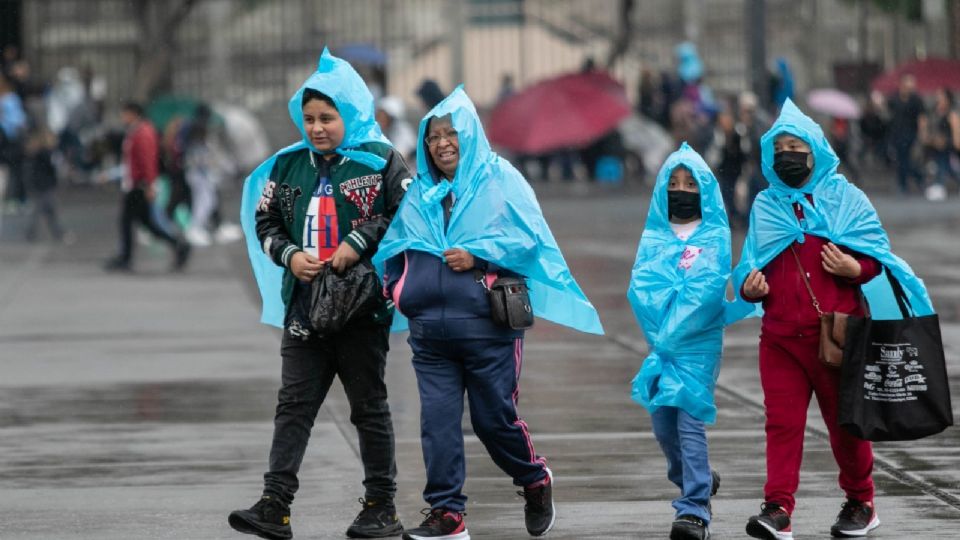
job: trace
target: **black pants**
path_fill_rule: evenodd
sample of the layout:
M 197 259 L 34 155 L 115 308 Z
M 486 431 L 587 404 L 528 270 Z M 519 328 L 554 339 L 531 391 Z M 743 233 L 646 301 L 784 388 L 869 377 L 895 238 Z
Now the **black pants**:
M 297 475 L 304 456 L 314 421 L 335 377 L 339 376 L 349 401 L 351 410 L 350 420 L 358 431 L 360 452 L 364 470 L 365 496 L 369 499 L 393 499 L 396 491 L 395 477 L 396 473 L 394 435 L 384 376 L 389 330 L 388 326 L 369 321 L 351 324 L 337 335 L 325 338 L 311 337 L 305 340 L 290 335 L 286 330 L 281 341 L 282 381 L 274 423 L 275 427 L 269 461 L 269 471 L 264 476 L 264 492 L 291 504 L 299 485 Z
M 176 209 L 179 205 L 184 204 L 190 209 L 192 197 L 190 188 L 186 181 L 184 171 L 169 174 L 170 184 L 170 195 L 166 206 L 164 212 L 171 222 L 176 223 L 175 216 Z
M 731 224 L 735 221 L 739 221 L 741 217 L 740 212 L 736 204 L 736 185 L 739 179 L 740 173 L 733 174 L 720 170 L 722 171 L 718 171 L 717 177 L 721 191 L 723 202 Z
M 901 193 L 907 193 L 909 190 L 909 178 L 914 178 L 918 187 L 922 190 L 924 186 L 924 179 L 923 174 L 914 162 L 912 155 L 912 149 L 915 143 L 915 139 L 907 139 L 905 140 L 894 140 L 893 144 L 895 152 L 896 162 L 897 167 L 896 174 L 898 186 Z
M 133 226 L 136 221 L 140 223 L 152 234 L 175 248 L 179 245 L 177 240 L 157 224 L 151 210 L 150 204 L 146 197 L 144 190 L 140 188 L 135 188 L 123 195 L 120 227 L 121 231 L 121 250 L 119 256 L 120 260 L 127 263 L 131 261 L 133 253 Z

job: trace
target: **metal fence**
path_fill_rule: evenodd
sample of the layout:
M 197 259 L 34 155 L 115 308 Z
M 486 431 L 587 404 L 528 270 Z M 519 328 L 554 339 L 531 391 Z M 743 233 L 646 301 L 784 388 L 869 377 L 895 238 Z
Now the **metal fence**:
M 356 65 L 368 81 L 416 106 L 415 89 L 425 77 L 435 79 L 445 91 L 462 81 L 481 108 L 495 100 L 503 74 L 511 74 L 518 87 L 552 74 L 578 69 L 587 58 L 605 61 L 618 26 L 620 0 L 200 0 L 176 31 L 172 91 L 208 100 L 222 100 L 241 105 L 265 116 L 282 115 L 287 97 L 313 68 L 323 46 L 336 50 L 361 43 L 384 53 L 385 64 Z M 126 0 L 31 0 L 23 2 L 23 47 L 38 77 L 51 80 L 62 66 L 88 67 L 107 81 L 109 106 L 128 98 L 134 89 L 139 31 L 134 4 Z M 747 89 L 747 53 L 744 2 L 740 0 L 635 0 L 631 46 L 612 70 L 627 86 L 630 96 L 634 96 L 642 68 L 673 69 L 673 46 L 687 38 L 697 43 L 708 69 L 707 81 L 719 94 Z M 841 0 L 768 0 L 767 52 L 770 59 L 783 55 L 793 64 L 800 89 L 832 83 L 831 63 L 860 57 L 851 36 L 856 33 L 859 10 Z M 935 26 L 902 24 L 896 27 L 899 42 L 922 45 L 929 54 L 947 48 L 945 33 Z M 913 49 L 891 46 L 889 19 L 875 14 L 868 23 L 869 56 L 890 62 L 893 51 L 909 52 Z

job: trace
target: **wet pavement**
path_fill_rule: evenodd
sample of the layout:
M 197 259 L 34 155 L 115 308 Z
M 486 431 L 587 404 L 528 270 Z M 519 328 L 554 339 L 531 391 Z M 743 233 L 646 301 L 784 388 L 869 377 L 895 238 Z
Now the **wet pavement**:
M 101 191 L 73 189 L 64 194 L 64 217 L 79 239 L 74 245 L 27 244 L 18 239 L 23 218 L 4 216 L 0 245 L 0 539 L 242 539 L 225 524 L 228 511 L 254 503 L 266 461 L 279 376 L 278 331 L 258 324 L 258 300 L 240 243 L 197 250 L 185 274 L 168 274 L 169 253 L 160 245 L 139 246 L 136 274 L 105 274 L 99 267 L 115 244 L 115 195 Z M 613 190 L 574 184 L 539 186 L 543 208 L 576 277 L 601 313 L 608 336 L 586 336 L 540 321 L 526 340 L 520 404 L 539 453 L 547 457 L 555 475 L 558 522 L 548 538 L 666 538 L 673 515 L 669 503 L 677 489 L 665 479 L 665 463 L 650 430 L 649 415 L 629 399 L 629 384 L 646 351 L 624 295 L 647 206 L 642 189 Z M 762 400 L 756 368 L 757 322 L 751 320 L 729 329 L 717 398 L 720 418 L 709 431 L 712 465 L 723 474 L 722 486 L 714 502 L 713 538 L 744 538 L 745 519 L 758 510 L 764 481 Z M 918 442 L 876 444 L 879 527 L 874 537 L 888 539 L 957 538 L 960 508 L 960 429 Z M 891 234 L 894 248 L 924 276 L 941 316 L 954 396 L 960 396 L 960 252 L 956 250 L 960 211 L 957 198 L 942 204 L 875 196 L 874 201 Z M 359 508 L 361 469 L 346 401 L 337 384 L 315 425 L 292 518 L 296 538 L 339 538 Z M 387 376 L 398 441 L 398 507 L 404 523 L 414 527 L 421 518 L 423 480 L 416 386 L 403 335 L 392 337 Z M 468 525 L 473 538 L 526 538 L 518 489 L 494 465 L 466 423 L 468 464 Z M 794 521 L 796 539 L 825 538 L 842 501 L 836 470 L 814 405 Z

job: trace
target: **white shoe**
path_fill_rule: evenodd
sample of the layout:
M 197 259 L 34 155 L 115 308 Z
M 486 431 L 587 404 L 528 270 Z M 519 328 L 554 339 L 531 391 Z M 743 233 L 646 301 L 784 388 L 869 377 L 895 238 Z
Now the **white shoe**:
M 186 230 L 185 235 L 186 240 L 193 246 L 200 247 L 206 247 L 212 244 L 211 236 L 207 231 L 200 229 L 191 227 Z
M 218 227 L 214 234 L 214 239 L 217 243 L 222 244 L 231 243 L 239 240 L 243 238 L 243 233 L 241 227 L 237 224 L 225 222 Z
M 941 201 L 946 200 L 947 196 L 947 190 L 943 185 L 939 184 L 933 184 L 926 188 L 925 193 L 927 200 L 932 201 Z

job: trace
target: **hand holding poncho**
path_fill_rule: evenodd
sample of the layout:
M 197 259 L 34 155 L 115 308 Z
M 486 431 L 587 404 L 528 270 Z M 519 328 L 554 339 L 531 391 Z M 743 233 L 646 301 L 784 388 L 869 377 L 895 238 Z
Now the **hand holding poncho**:
M 825 238 L 836 244 L 872 257 L 888 268 L 904 287 L 915 314 L 919 316 L 933 314 L 933 307 L 922 280 L 917 277 L 907 263 L 891 252 L 889 239 L 874 208 L 864 193 L 837 172 L 839 161 L 819 126 L 806 116 L 788 98 L 779 118 L 761 140 L 762 171 L 770 186 L 757 195 L 751 211 L 749 229 L 739 264 L 734 270 L 734 288 L 739 296 L 744 281 L 752 269 L 762 269 L 793 242 L 804 242 L 804 233 Z M 814 158 L 814 167 L 809 181 L 799 188 L 792 188 L 783 183 L 773 170 L 774 141 L 780 134 L 792 134 L 811 146 Z M 874 319 L 898 319 L 902 317 L 885 274 L 881 274 L 862 287 Z M 802 205 L 804 220 L 798 222 L 792 207 L 793 202 Z M 812 196 L 813 204 L 806 198 Z
M 243 188 L 241 206 L 241 223 L 246 239 L 248 254 L 263 302 L 261 322 L 279 327 L 283 325 L 285 309 L 281 296 L 283 269 L 275 264 L 262 249 L 257 238 L 255 218 L 256 206 L 278 156 L 306 148 L 313 149 L 303 125 L 302 98 L 305 89 L 310 88 L 325 94 L 333 100 L 344 122 L 344 139 L 334 152 L 378 170 L 387 164 L 382 157 L 354 149 L 360 145 L 371 142 L 390 143 L 382 134 L 374 116 L 374 101 L 363 80 L 347 61 L 332 56 L 325 47 L 319 60 L 318 67 L 291 98 L 287 106 L 291 119 L 302 135 L 302 140 L 279 151 L 255 169 L 246 179 Z
M 584 332 L 602 334 L 603 330 L 597 312 L 576 283 L 544 218 L 533 191 L 519 172 L 509 163 L 491 150 L 474 107 L 462 88 L 458 88 L 430 111 L 420 123 L 418 139 L 417 173 L 374 257 L 374 262 L 381 271 L 386 260 L 407 250 L 417 250 L 441 257 L 444 251 L 451 248 L 461 248 L 476 256 L 527 278 L 535 315 Z M 453 128 L 457 131 L 460 155 L 458 167 L 453 181 L 437 180 L 424 140 L 429 119 L 450 115 Z M 446 229 L 441 201 L 452 191 L 456 199 Z

